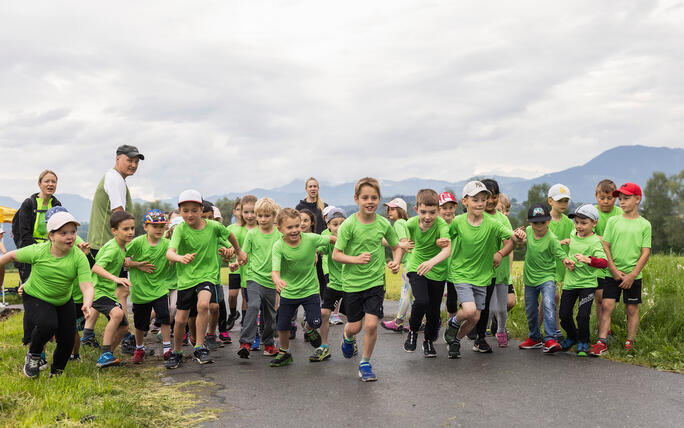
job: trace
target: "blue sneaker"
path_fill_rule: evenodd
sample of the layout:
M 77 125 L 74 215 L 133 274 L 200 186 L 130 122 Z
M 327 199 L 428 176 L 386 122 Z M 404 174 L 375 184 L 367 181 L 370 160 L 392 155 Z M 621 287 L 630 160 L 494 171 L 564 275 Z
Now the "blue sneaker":
M 342 343 L 341 344 L 341 350 L 344 357 L 345 358 L 351 358 L 356 355 L 358 354 L 358 349 L 356 339 L 355 337 L 353 343 L 348 343 L 343 339 Z
M 251 349 L 253 351 L 258 351 L 260 348 L 260 337 L 257 335 L 254 340 L 252 344 Z
M 120 361 L 117 357 L 116 359 L 111 352 L 107 351 L 107 352 L 102 353 L 97 362 L 96 365 L 98 368 L 102 368 L 112 366 L 119 365 Z
M 567 351 L 576 343 L 574 340 L 566 338 L 561 342 L 560 343 L 561 347 L 563 351 Z
M 364 382 L 375 381 L 377 380 L 377 376 L 373 373 L 371 364 L 368 362 L 362 362 L 359 366 L 359 375 L 362 381 Z

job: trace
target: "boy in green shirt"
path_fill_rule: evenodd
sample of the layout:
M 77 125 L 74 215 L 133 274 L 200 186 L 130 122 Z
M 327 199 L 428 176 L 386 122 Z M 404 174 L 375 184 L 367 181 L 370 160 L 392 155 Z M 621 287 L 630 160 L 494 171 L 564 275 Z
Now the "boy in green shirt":
M 415 210 L 418 215 L 409 219 L 407 223 L 407 229 L 411 240 L 415 244 L 407 266 L 408 275 L 414 299 L 409 322 L 410 328 L 404 346 L 405 352 L 412 352 L 416 350 L 418 333 L 423 317 L 427 317 L 422 348 L 426 358 L 433 358 L 437 355 L 433 342 L 437 339 L 440 323 L 440 309 L 448 267 L 448 259 L 451 252 L 451 243 L 449 237 L 449 227 L 444 219 L 437 216 L 439 200 L 438 194 L 433 189 L 422 189 L 417 193 Z
M 449 275 L 455 286 L 461 306 L 456 315 L 450 318 L 444 336 L 449 346 L 449 359 L 460 358 L 460 340 L 476 326 L 485 304 L 487 286 L 491 284 L 495 268 L 499 266 L 504 257 L 512 251 L 513 245 L 511 239 L 512 231 L 489 215 L 484 215 L 485 207 L 491 193 L 481 181 L 472 181 L 464 185 L 462 203 L 467 212 L 455 217 L 450 226 L 450 237 L 454 239 L 457 247 L 450 265 Z M 503 248 L 499 249 L 501 241 L 505 241 Z
M 101 368 L 120 364 L 120 359 L 113 357 L 113 351 L 128 331 L 128 321 L 121 304 L 117 298 L 117 285 L 125 286 L 130 288 L 131 284 L 130 279 L 118 277 L 125 262 L 125 247 L 132 240 L 135 233 L 135 223 L 133 215 L 125 211 L 113 212 L 110 220 L 111 232 L 115 237 L 103 245 L 97 253 L 94 264 L 92 268 L 95 292 L 93 306 L 96 311 L 105 315 L 108 320 L 103 336 L 100 356 L 96 365 Z
M 598 220 L 598 211 L 591 204 L 584 204 L 568 217 L 574 219 L 575 229 L 571 234 L 568 257 L 562 261 L 567 269 L 564 282 L 560 305 L 560 323 L 566 333 L 566 338 L 561 344 L 562 350 L 568 350 L 577 342 L 577 356 L 587 356 L 590 335 L 589 326 L 594 294 L 597 287 L 597 277 L 603 268 L 607 267 L 607 262 L 601 238 L 595 234 L 593 230 Z M 577 327 L 573 318 L 574 305 L 578 300 L 577 317 Z
M 456 197 L 451 192 L 442 192 L 439 196 L 439 216 L 445 220 L 448 225 L 450 225 L 455 217 L 455 213 L 457 205 Z M 454 284 L 449 277 L 449 273 L 450 269 L 448 269 L 447 278 L 445 282 L 447 295 L 446 300 L 447 319 L 448 319 L 454 316 L 458 310 L 458 296 Z M 449 266 L 453 258 L 456 247 L 455 242 L 452 241 L 451 246 L 452 248 L 450 257 L 447 262 Z
M 130 258 L 130 279 L 133 286 L 130 294 L 133 307 L 136 347 L 131 362 L 137 364 L 141 363 L 145 357 L 144 342 L 144 335 L 149 329 L 151 312 L 154 308 L 156 320 L 160 323 L 163 349 L 162 355 L 167 361 L 171 354 L 170 331 L 170 316 L 168 306 L 168 297 L 169 293 L 168 284 L 169 272 L 176 269 L 168 263 L 166 256 L 170 241 L 163 237 L 166 225 L 166 216 L 161 210 L 153 209 L 147 211 L 144 218 L 144 229 L 146 233 L 134 239 L 127 245 L 126 256 Z
M 632 349 L 639 322 L 639 306 L 641 302 L 642 272 L 650 256 L 651 242 L 651 225 L 649 221 L 640 216 L 638 211 L 642 196 L 642 192 L 639 186 L 633 183 L 626 183 L 613 193 L 618 198 L 623 214 L 609 218 L 603 237 L 604 245 L 612 278 L 608 278 L 604 287 L 602 316 L 599 322 L 599 339 L 596 344 L 592 346 L 591 356 L 599 356 L 607 351 L 607 337 L 610 326 L 611 314 L 622 293 L 627 315 L 628 336 L 624 346 L 628 351 Z
M 381 198 L 379 182 L 372 177 L 365 177 L 356 182 L 354 199 L 360 210 L 343 221 L 338 232 L 338 236 L 333 253 L 333 260 L 343 264 L 342 276 L 347 322 L 345 326 L 341 348 L 344 358 L 352 358 L 357 352 L 355 335 L 365 328 L 362 359 L 359 368 L 359 375 L 362 381 L 377 381 L 377 376 L 373 373 L 370 361 L 377 337 L 377 329 L 379 321 L 383 316 L 383 305 L 385 290 L 385 254 L 383 244 L 383 237 L 393 252 L 393 260 L 386 264 L 395 275 L 399 270 L 404 251 L 399 247 L 397 235 L 388 220 L 375 213 Z
M 212 363 L 208 348 L 203 344 L 210 318 L 210 304 L 217 304 L 218 291 L 216 284 L 218 265 L 217 251 L 220 240 L 228 240 L 235 250 L 239 264 L 244 264 L 247 260 L 247 256 L 241 249 L 234 235 L 227 230 L 225 226 L 215 221 L 202 219 L 203 201 L 200 193 L 195 190 L 186 190 L 179 195 L 179 209 L 184 221 L 175 228 L 166 256 L 170 262 L 177 263 L 178 287 L 177 309 L 175 321 L 174 350 L 166 364 L 166 369 L 174 369 L 182 364 L 182 332 L 190 318 L 190 332 L 195 334 L 196 342 L 192 356 L 201 364 Z
M 278 239 L 272 247 L 272 278 L 281 297 L 278 309 L 277 323 L 280 345 L 279 352 L 271 363 L 270 367 L 278 367 L 290 364 L 293 360 L 289 348 L 291 320 L 300 305 L 304 308 L 306 322 L 304 326 L 306 336 L 313 347 L 317 348 L 323 343 L 316 329 L 322 325 L 318 278 L 315 265 L 316 259 L 316 249 L 331 242 L 335 242 L 335 237 L 331 235 L 324 236 L 313 233 L 302 233 L 301 228 L 301 219 L 299 211 L 289 208 L 285 208 L 278 213 L 277 220 L 278 228 L 282 235 L 282 239 Z
M 248 256 L 249 262 L 242 271 L 246 281 L 247 310 L 242 321 L 242 329 L 240 337 L 240 348 L 237 354 L 242 358 L 249 358 L 257 333 L 258 328 L 257 321 L 260 310 L 263 306 L 261 321 L 263 328 L 264 355 L 273 356 L 278 353 L 274 340 L 276 317 L 276 286 L 271 277 L 272 267 L 272 248 L 282 235 L 274 226 L 275 220 L 280 207 L 271 198 L 261 198 L 256 203 L 254 207 L 257 219 L 258 227 L 247 232 L 244 241 L 243 249 Z

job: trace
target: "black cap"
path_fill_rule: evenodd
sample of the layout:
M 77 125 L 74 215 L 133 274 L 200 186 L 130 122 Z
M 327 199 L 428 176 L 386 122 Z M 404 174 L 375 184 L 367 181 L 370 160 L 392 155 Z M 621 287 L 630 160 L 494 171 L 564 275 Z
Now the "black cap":
M 549 221 L 551 218 L 550 212 L 547 206 L 543 204 L 535 204 L 529 208 L 527 218 L 528 222 L 542 222 Z
M 129 157 L 129 158 L 133 158 L 137 157 L 141 160 L 144 160 L 144 155 L 143 155 L 138 151 L 137 147 L 128 145 L 122 145 L 118 147 L 116 152 L 117 156 L 123 154 Z

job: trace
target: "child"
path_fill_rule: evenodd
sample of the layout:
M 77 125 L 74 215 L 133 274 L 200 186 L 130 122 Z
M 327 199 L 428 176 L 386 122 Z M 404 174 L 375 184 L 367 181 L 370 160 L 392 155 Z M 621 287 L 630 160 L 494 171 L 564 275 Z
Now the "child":
M 101 354 L 96 364 L 97 368 L 102 368 L 120 364 L 120 360 L 113 356 L 113 352 L 128 332 L 128 320 L 121 304 L 117 298 L 117 285 L 131 287 L 130 279 L 118 277 L 124 264 L 126 245 L 132 240 L 135 233 L 135 223 L 133 215 L 125 211 L 112 212 L 110 223 L 111 231 L 114 237 L 98 250 L 92 270 L 94 282 L 94 296 L 93 309 L 107 317 L 108 322 L 103 335 L 101 350 Z
M 175 228 L 166 256 L 172 263 L 180 263 L 177 267 L 178 289 L 177 309 L 175 323 L 174 350 L 166 364 L 166 369 L 174 369 L 182 364 L 182 332 L 191 315 L 191 310 L 196 307 L 195 332 L 196 343 L 192 354 L 201 365 L 213 362 L 209 356 L 209 351 L 204 345 L 204 339 L 209 321 L 209 310 L 210 302 L 217 302 L 216 273 L 218 269 L 217 248 L 220 239 L 227 239 L 235 249 L 239 263 L 244 264 L 247 259 L 246 253 L 242 252 L 235 236 L 221 224 L 212 220 L 206 220 L 201 217 L 203 208 L 201 194 L 195 190 L 186 190 L 179 195 L 179 209 L 184 221 Z
M 597 275 L 608 265 L 600 237 L 593 232 L 599 217 L 597 209 L 588 203 L 579 207 L 568 217 L 574 219 L 575 229 L 571 234 L 568 258 L 563 261 L 568 271 L 565 276 L 560 305 L 560 323 L 566 333 L 566 338 L 561 344 L 562 350 L 568 350 L 577 342 L 577 356 L 587 356 L 588 343 L 590 336 L 589 325 L 594 293 L 597 287 Z M 577 327 L 573 319 L 573 311 L 575 303 L 578 299 L 577 318 Z
M 515 242 L 526 243 L 526 250 L 523 276 L 525 308 L 529 332 L 528 338 L 519 345 L 519 349 L 535 349 L 543 347 L 543 353 L 554 353 L 561 350 L 561 346 L 555 339 L 557 321 L 556 316 L 557 311 L 555 301 L 555 269 L 557 260 L 563 261 L 567 256 L 554 235 L 549 230 L 549 224 L 551 217 L 549 209 L 544 204 L 534 204 L 528 211 L 527 219 L 530 225 L 525 229 L 521 228 L 515 230 L 514 237 Z M 545 335 L 542 340 L 539 321 L 538 305 L 540 293 L 542 300 Z
M 330 280 L 328 260 L 332 254 L 332 248 L 330 251 L 326 257 L 323 253 L 321 253 L 322 259 L 322 267 L 326 288 Z M 333 310 L 329 317 L 329 325 L 343 325 L 344 323 L 339 315 L 341 300 L 339 300 L 336 307 Z M 328 223 L 328 215 L 333 209 L 337 211 L 341 209 L 328 204 L 323 210 L 322 214 L 327 225 Z M 331 235 L 332 233 L 329 227 L 321 232 L 321 235 Z M 325 295 L 324 291 L 321 296 L 323 300 Z
M 170 316 L 168 306 L 168 279 L 171 271 L 175 271 L 166 258 L 166 254 L 170 241 L 163 236 L 166 225 L 166 216 L 161 210 L 153 209 L 146 212 L 143 225 L 146 234 L 139 236 L 131 241 L 126 248 L 126 256 L 132 259 L 129 263 L 132 288 L 130 294 L 132 303 L 135 329 L 136 349 L 131 360 L 133 364 L 141 364 L 145 356 L 144 343 L 144 335 L 149 329 L 150 317 L 153 309 L 157 320 L 160 324 L 164 359 L 168 360 L 171 354 L 170 329 Z
M 171 323 L 171 335 L 174 331 L 174 327 L 178 289 L 177 265 L 173 264 L 167 274 L 166 282 L 169 290 L 168 301 L 169 316 Z M 174 230 L 183 220 L 178 211 L 174 210 L 169 215 L 168 229 L 165 233 L 165 238 L 170 240 Z M 158 339 L 161 340 L 161 335 L 158 333 Z
M 274 343 L 275 319 L 276 311 L 276 285 L 271 277 L 272 265 L 271 261 L 272 253 L 272 246 L 280 239 L 281 233 L 273 226 L 280 207 L 271 198 L 261 198 L 256 203 L 254 208 L 256 213 L 258 227 L 247 232 L 244 242 L 243 249 L 248 256 L 249 262 L 243 272 L 246 277 L 247 312 L 243 318 L 238 355 L 242 358 L 249 358 L 258 329 L 257 320 L 261 307 L 262 309 L 261 323 L 263 328 L 264 355 L 273 356 L 278 352 Z
M 305 208 L 300 211 L 300 225 L 302 233 L 314 233 L 317 229 L 317 223 L 315 214 L 311 211 Z M 290 335 L 289 339 L 295 339 L 296 336 L 297 326 L 296 322 L 298 309 L 292 315 Z M 323 280 L 319 285 L 319 295 L 322 296 L 324 289 L 325 283 Z M 308 340 L 306 335 L 303 336 L 306 343 Z M 306 320 L 302 320 L 302 326 L 305 321 Z
M 595 231 L 598 236 L 603 237 L 608 219 L 615 216 L 622 215 L 623 212 L 621 208 L 615 205 L 616 198 L 612 194 L 616 189 L 616 185 L 612 180 L 604 179 L 598 183 L 595 194 L 597 202 L 596 207 L 599 213 L 599 219 Z M 602 311 L 603 291 L 604 286 L 612 277 L 609 269 L 603 269 L 598 278 L 598 287 L 595 293 L 596 311 L 597 319 L 600 323 Z M 613 335 L 610 329 L 607 334 L 609 337 Z
M 243 233 L 243 241 L 246 233 L 258 227 L 255 211 L 255 204 L 257 200 L 256 196 L 252 195 L 246 195 L 241 198 L 241 208 L 240 212 L 242 229 L 244 229 L 238 233 Z M 246 277 L 246 266 L 239 267 L 240 277 L 240 282 L 242 297 L 242 314 L 243 324 L 247 308 Z M 258 349 L 259 342 L 255 336 L 255 342 L 252 346 L 253 349 Z M 231 271 L 240 264 L 234 263 L 233 262 Z
M 412 304 L 413 298 L 410 282 L 407 275 L 406 266 L 409 255 L 407 252 L 403 256 L 399 272 L 402 278 L 402 286 L 399 304 L 396 316 L 392 321 L 381 321 L 381 326 L 386 329 L 400 333 L 408 329 L 403 325 L 408 311 Z M 384 204 L 387 208 L 387 216 L 389 220 L 393 221 L 393 227 L 396 233 L 400 243 L 408 242 L 408 231 L 406 228 L 406 223 L 408 219 L 407 208 L 406 202 L 401 198 L 396 198 L 391 201 Z
M 404 251 L 398 245 L 397 235 L 388 220 L 375 214 L 381 197 L 379 182 L 372 177 L 365 177 L 356 182 L 354 198 L 360 210 L 342 222 L 338 232 L 338 236 L 333 253 L 333 260 L 343 264 L 342 275 L 347 322 L 345 326 L 341 348 L 344 358 L 352 358 L 357 352 L 355 335 L 361 331 L 362 323 L 365 328 L 362 359 L 359 368 L 359 375 L 362 381 L 375 381 L 378 377 L 373 373 L 370 361 L 377 337 L 377 328 L 379 320 L 383 317 L 383 303 L 385 291 L 385 255 L 382 241 L 384 237 L 393 251 L 393 259 L 387 265 L 395 275 L 398 271 Z
M 72 215 L 66 212 L 59 212 L 51 216 L 47 224 L 48 242 L 35 244 L 6 253 L 0 257 L 0 268 L 10 262 L 25 263 L 32 265 L 31 274 L 23 287 L 22 298 L 24 309 L 24 326 L 30 335 L 29 350 L 22 372 L 29 378 L 37 378 L 40 373 L 41 354 L 47 342 L 54 336 L 57 343 L 50 372 L 50 377 L 61 375 L 69 359 L 75 335 L 76 316 L 72 299 L 72 283 L 78 279 L 84 302 L 78 311 L 89 317 L 93 298 L 93 290 L 87 258 L 75 245 L 78 222 Z
M 509 218 L 511 207 L 511 201 L 509 197 L 503 193 L 499 193 L 499 201 L 496 209 Z M 507 305 L 507 312 L 510 312 L 516 304 L 515 290 L 513 284 L 512 277 L 508 286 Z M 510 271 L 512 274 L 513 268 L 513 264 L 514 258 L 512 252 L 509 257 L 510 261 Z M 496 317 L 492 322 L 492 331 L 497 331 L 496 321 Z
M 241 313 L 237 309 L 238 294 L 239 296 L 241 288 L 241 275 L 244 268 L 240 267 L 236 272 L 231 271 L 229 274 L 229 296 L 228 300 L 229 312 L 226 322 L 225 328 L 222 328 L 219 334 L 220 339 L 225 343 L 232 342 L 229 332 L 234 326 L 236 322 L 240 317 Z M 232 214 L 236 218 L 236 222 L 226 227 L 234 234 L 240 245 L 243 245 L 244 239 L 247 231 L 243 226 L 241 214 L 241 199 L 236 197 Z M 246 302 L 243 298 L 243 304 L 242 311 L 246 312 Z
M 427 316 L 422 349 L 426 358 L 433 358 L 437 355 L 433 342 L 437 339 L 440 323 L 440 309 L 448 267 L 447 261 L 451 252 L 451 243 L 449 237 L 449 227 L 444 219 L 437 216 L 439 201 L 438 193 L 431 189 L 422 189 L 417 193 L 415 210 L 418 215 L 408 220 L 407 227 L 411 241 L 415 243 L 407 268 L 409 278 L 414 297 L 409 323 L 410 327 L 404 346 L 405 352 L 415 352 L 418 333 L 423 316 Z
M 450 226 L 450 234 L 457 246 L 450 264 L 450 277 L 455 285 L 461 306 L 456 315 L 450 318 L 444 336 L 445 340 L 449 345 L 449 359 L 460 358 L 460 340 L 475 327 L 485 306 L 486 290 L 491 283 L 494 276 L 494 269 L 500 265 L 503 258 L 513 250 L 513 244 L 511 240 L 512 231 L 489 215 L 485 215 L 484 211 L 491 192 L 481 181 L 472 181 L 464 185 L 462 203 L 467 212 L 455 217 Z M 501 241 L 506 241 L 501 249 Z
M 312 362 L 319 362 L 329 359 L 331 355 L 329 348 L 328 339 L 329 327 L 328 322 L 334 310 L 340 306 L 344 296 L 341 274 L 342 272 L 342 265 L 332 259 L 332 255 L 334 248 L 334 243 L 330 242 L 325 246 L 318 249 L 318 252 L 324 256 L 327 261 L 329 280 L 326 288 L 322 297 L 321 312 L 322 323 L 320 328 L 321 344 L 308 359 Z M 336 237 L 340 226 L 346 218 L 344 211 L 338 208 L 333 207 L 327 211 L 325 217 L 327 221 L 328 229 L 330 233 L 326 234 L 322 233 L 321 236 L 332 236 Z
M 623 348 L 629 351 L 633 349 L 633 342 L 637 332 L 639 320 L 639 305 L 641 301 L 642 271 L 649 259 L 651 246 L 651 225 L 649 221 L 640 216 L 638 211 L 642 196 L 642 192 L 639 186 L 633 183 L 625 183 L 612 194 L 618 198 L 623 214 L 609 219 L 604 232 L 603 239 L 609 266 L 613 278 L 608 278 L 604 286 L 602 316 L 599 323 L 599 339 L 596 344 L 592 346 L 591 356 L 599 356 L 607 351 L 607 337 L 610 326 L 611 314 L 622 293 L 627 314 L 628 336 Z
M 455 217 L 455 213 L 457 205 L 456 197 L 451 192 L 442 192 L 439 196 L 439 216 L 446 221 L 449 226 Z M 447 269 L 446 291 L 446 299 L 447 319 L 449 319 L 455 315 L 458 310 L 458 296 L 454 284 L 449 277 L 450 269 Z M 456 247 L 455 242 L 451 242 L 452 252 L 447 262 L 450 264 Z
M 272 278 L 281 296 L 278 311 L 278 329 L 280 344 L 280 349 L 274 360 L 270 363 L 270 367 L 278 367 L 290 364 L 293 360 L 289 347 L 290 328 L 289 321 L 300 305 L 304 308 L 306 322 L 304 328 L 310 344 L 317 349 L 323 343 L 317 329 L 322 325 L 318 278 L 315 264 L 317 247 L 326 245 L 331 241 L 335 242 L 335 236 L 324 236 L 313 233 L 302 233 L 300 212 L 290 208 L 285 208 L 279 212 L 276 221 L 282 236 L 272 247 Z

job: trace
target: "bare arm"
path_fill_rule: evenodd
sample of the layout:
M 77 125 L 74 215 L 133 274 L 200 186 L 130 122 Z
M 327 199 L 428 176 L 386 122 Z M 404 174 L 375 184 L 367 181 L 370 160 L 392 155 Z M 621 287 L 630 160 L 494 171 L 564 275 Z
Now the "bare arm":
M 16 250 L 14 250 L 3 254 L 0 258 L 0 267 L 5 265 L 11 262 L 15 262 L 17 261 L 16 254 Z
M 232 232 L 230 232 L 228 239 L 231 244 L 235 250 L 235 252 L 237 256 L 238 264 L 243 265 L 247 263 L 247 254 L 243 251 L 241 249 L 238 241 Z
M 87 319 L 90 315 L 90 310 L 92 306 L 94 295 L 94 290 L 92 282 L 79 282 L 79 286 L 82 292 L 83 296 L 83 300 L 82 311 Z
M 272 271 L 271 275 L 275 285 L 278 292 L 279 294 L 287 285 L 287 283 L 283 280 L 281 279 L 279 271 Z
M 174 248 L 169 248 L 166 253 L 166 257 L 169 261 L 173 263 L 178 262 L 178 263 L 187 264 L 193 261 L 196 253 L 186 254 L 182 256 L 178 255 Z
M 451 252 L 451 246 L 449 242 L 449 245 L 441 249 L 439 253 L 429 260 L 420 264 L 418 267 L 416 273 L 423 276 L 429 272 L 434 266 L 445 260 L 450 256 Z
M 92 267 L 91 271 L 99 276 L 103 278 L 114 282 L 117 284 L 130 287 L 132 284 L 128 278 L 121 278 L 112 274 L 107 271 L 102 267 L 96 264 Z M 85 303 L 85 296 L 84 301 Z
M 514 245 L 512 240 L 510 239 L 503 241 L 504 243 L 503 248 L 495 253 L 494 256 L 493 263 L 495 268 L 498 268 L 501 262 L 504 257 L 512 252 Z
M 350 264 L 366 264 L 370 262 L 371 258 L 371 253 L 363 253 L 357 256 L 351 256 L 344 254 L 340 249 L 334 248 L 332 256 L 333 260 L 339 263 Z

